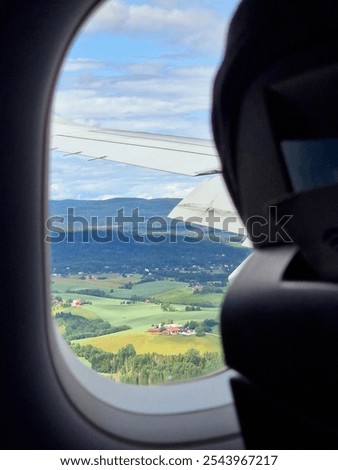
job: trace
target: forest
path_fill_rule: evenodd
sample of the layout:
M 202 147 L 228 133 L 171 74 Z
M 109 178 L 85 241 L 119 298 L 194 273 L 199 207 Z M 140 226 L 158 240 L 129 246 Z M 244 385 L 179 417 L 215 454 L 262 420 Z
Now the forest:
M 162 384 L 195 378 L 205 375 L 224 368 L 224 359 L 222 352 L 208 352 L 201 354 L 197 349 L 189 349 L 185 354 L 169 355 L 165 355 L 152 353 L 137 355 L 133 344 L 128 344 L 122 348 L 115 354 L 105 352 L 90 345 L 82 346 L 78 343 L 72 344 L 72 348 L 76 355 L 84 358 L 89 361 L 93 369 L 99 373 L 110 374 L 119 382 L 140 385 L 151 385 Z
M 90 320 L 79 315 L 72 315 L 71 313 L 63 312 L 56 312 L 55 318 L 59 326 L 64 326 L 64 338 L 68 341 L 105 335 L 127 330 L 132 327 L 126 325 L 118 326 L 113 326 L 107 321 L 105 321 L 100 318 Z
M 153 279 L 159 280 L 167 276 L 181 282 L 225 282 L 229 274 L 248 256 L 251 250 L 229 244 L 229 234 L 219 233 L 219 241 L 213 241 L 208 235 L 208 230 L 199 228 L 203 236 L 196 240 L 192 232 L 183 223 L 175 224 L 175 232 L 170 230 L 170 221 L 166 216 L 179 201 L 178 199 L 166 199 L 146 200 L 138 198 L 116 198 L 105 201 L 51 201 L 50 214 L 64 220 L 59 229 L 65 236 L 58 241 L 55 223 L 49 222 L 49 228 L 53 227 L 53 232 L 46 230 L 52 240 L 49 244 L 51 251 L 53 272 L 58 274 L 96 273 L 102 274 L 112 272 L 124 274 L 131 273 L 144 273 L 145 268 L 152 272 Z M 121 227 L 106 225 L 107 218 L 112 217 L 121 209 L 128 217 L 136 208 L 144 219 L 155 217 L 167 222 L 167 229 L 160 231 L 156 229 L 157 236 L 147 232 L 147 227 L 140 223 L 137 233 L 134 227 L 126 225 L 121 233 Z M 93 217 L 96 217 L 97 228 L 92 227 Z M 141 231 L 145 238 L 143 242 L 138 241 Z M 69 223 L 70 218 L 75 222 Z M 72 208 L 71 218 L 69 212 Z M 125 237 L 129 242 L 123 241 Z M 158 241 L 160 236 L 162 241 Z

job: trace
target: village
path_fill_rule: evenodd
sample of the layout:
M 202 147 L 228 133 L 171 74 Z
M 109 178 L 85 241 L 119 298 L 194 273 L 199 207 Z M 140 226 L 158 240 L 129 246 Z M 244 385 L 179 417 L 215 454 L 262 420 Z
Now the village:
M 171 335 L 178 335 L 189 336 L 196 335 L 195 329 L 189 328 L 179 324 L 173 323 L 165 324 L 161 323 L 157 325 L 152 325 L 148 330 L 148 332 L 152 334 Z

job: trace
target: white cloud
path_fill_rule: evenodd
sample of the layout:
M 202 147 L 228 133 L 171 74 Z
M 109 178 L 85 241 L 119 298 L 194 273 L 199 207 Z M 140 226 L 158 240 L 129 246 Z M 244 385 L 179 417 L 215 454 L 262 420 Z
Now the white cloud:
M 187 7 L 183 5 L 188 2 L 165 1 L 136 4 L 129 4 L 120 0 L 111 0 L 98 9 L 84 28 L 84 33 L 95 33 L 99 31 L 104 31 L 111 34 L 126 33 L 133 35 L 147 34 L 151 33 L 160 35 L 160 40 L 168 40 L 173 43 L 179 43 L 191 48 L 196 48 L 200 51 L 205 50 L 214 52 L 215 48 L 223 47 L 223 40 L 228 21 L 226 16 L 214 11 L 210 8 L 194 6 L 189 1 Z
M 163 68 L 160 63 L 150 62 L 146 62 L 142 63 L 129 63 L 124 65 L 124 70 L 131 76 L 154 76 L 158 75 L 162 73 L 162 68 Z
M 101 62 L 90 59 L 82 58 L 78 58 L 76 59 L 68 59 L 64 64 L 62 71 L 65 72 L 76 72 L 80 71 L 93 69 L 97 69 L 103 66 Z
M 115 197 L 140 197 L 144 198 L 177 197 L 182 198 L 186 195 L 198 184 L 202 181 L 202 177 L 197 179 L 196 178 L 169 174 L 153 170 L 124 165 L 103 161 L 90 161 L 82 157 L 69 156 L 65 157 L 53 151 L 51 161 L 50 199 L 58 200 L 63 199 L 84 199 L 103 200 Z
M 89 19 L 85 25 L 84 32 L 95 33 L 95 32 L 108 30 L 110 32 L 116 31 L 120 29 L 128 20 L 129 12 L 129 7 L 120 0 L 108 0 L 101 6 L 95 10 L 93 15 Z
M 99 200 L 107 200 L 112 199 L 120 196 L 116 195 L 118 194 L 111 194 L 107 195 L 103 195 L 96 198 L 94 199 Z
M 188 113 L 202 111 L 207 108 L 204 97 L 196 97 L 196 99 L 187 98 L 181 101 L 173 101 L 166 97 L 154 99 L 138 96 L 133 96 L 109 97 L 101 96 L 92 91 L 76 90 L 62 92 L 59 96 L 55 109 L 56 113 L 66 116 L 73 116 L 77 115 L 83 119 L 86 118 L 112 118 L 115 116 L 123 118 L 127 116 L 133 119 L 137 120 L 140 115 L 144 117 L 151 116 L 161 117 L 169 115 L 174 116 L 183 113 Z
M 104 76 L 91 74 L 81 75 L 77 80 L 58 92 L 54 107 L 56 114 L 68 120 L 90 125 L 127 130 L 135 130 L 210 138 L 209 119 L 209 114 L 211 106 L 211 85 L 215 71 L 213 67 L 207 66 L 171 66 L 148 63 L 140 64 L 128 63 L 116 75 Z

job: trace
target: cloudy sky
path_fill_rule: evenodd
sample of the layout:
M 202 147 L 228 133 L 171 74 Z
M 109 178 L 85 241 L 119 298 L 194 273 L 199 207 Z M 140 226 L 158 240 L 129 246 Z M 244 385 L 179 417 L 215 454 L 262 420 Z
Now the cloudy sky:
M 234 0 L 108 0 L 92 17 L 86 24 L 70 50 L 61 72 L 54 105 L 54 113 L 58 116 L 73 122 L 100 127 L 132 131 L 140 131 L 194 137 L 211 138 L 210 125 L 211 88 L 213 79 L 223 52 L 225 35 L 231 15 L 239 2 Z M 106 199 L 112 197 L 183 197 L 199 183 L 192 178 L 102 161 L 88 161 L 83 157 L 65 156 L 54 151 L 51 156 L 50 195 L 51 199 Z

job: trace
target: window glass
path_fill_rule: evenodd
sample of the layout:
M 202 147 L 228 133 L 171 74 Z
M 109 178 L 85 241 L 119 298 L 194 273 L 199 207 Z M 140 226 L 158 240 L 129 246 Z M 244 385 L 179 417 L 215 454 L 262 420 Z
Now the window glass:
M 210 117 L 212 82 L 224 48 L 224 38 L 231 13 L 238 2 L 202 1 L 129 1 L 115 0 L 105 3 L 86 24 L 71 48 L 60 73 L 53 109 L 49 218 L 47 222 L 47 239 L 51 248 L 51 310 L 61 334 L 81 361 L 99 373 L 115 381 L 140 385 L 163 384 L 207 375 L 225 367 L 221 343 L 219 320 L 220 306 L 228 287 L 228 277 L 252 250 L 242 246 L 242 233 L 218 172 L 219 166 L 211 140 Z

